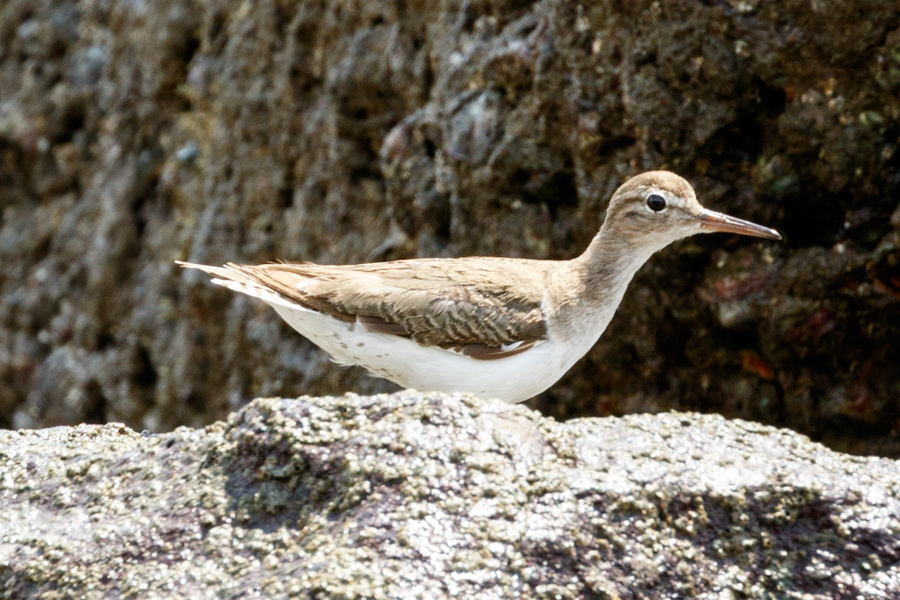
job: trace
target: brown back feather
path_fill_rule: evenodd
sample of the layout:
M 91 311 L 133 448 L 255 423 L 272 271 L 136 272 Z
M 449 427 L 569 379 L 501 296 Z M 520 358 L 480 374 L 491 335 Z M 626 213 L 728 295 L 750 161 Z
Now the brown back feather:
M 518 353 L 547 337 L 547 327 L 541 307 L 545 276 L 552 261 L 515 261 L 499 258 L 419 260 L 339 266 L 328 266 L 309 263 L 271 264 L 252 266 L 229 264 L 227 267 L 306 307 L 346 321 L 357 321 L 371 331 L 409 337 L 424 345 L 454 348 L 475 358 L 491 359 Z M 501 346 L 523 341 L 520 347 L 504 351 Z M 460 278 L 471 280 L 471 284 L 459 284 Z

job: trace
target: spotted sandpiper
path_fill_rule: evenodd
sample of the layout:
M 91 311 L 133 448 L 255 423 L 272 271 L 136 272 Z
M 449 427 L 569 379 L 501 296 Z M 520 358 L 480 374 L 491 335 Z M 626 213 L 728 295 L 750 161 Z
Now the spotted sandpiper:
M 605 221 L 585 252 L 575 259 L 559 261 L 484 257 L 403 260 L 379 263 L 328 266 L 309 263 L 276 263 L 251 266 L 229 263 L 222 267 L 180 262 L 183 267 L 199 269 L 215 276 L 212 282 L 267 302 L 292 327 L 331 355 L 335 363 L 364 366 L 370 373 L 412 389 L 467 393 L 519 403 L 547 389 L 595 344 L 613 316 L 633 276 L 653 253 L 684 237 L 707 232 L 727 232 L 777 240 L 782 238 L 775 230 L 702 208 L 689 182 L 668 171 L 652 171 L 635 176 L 618 188 L 610 201 Z

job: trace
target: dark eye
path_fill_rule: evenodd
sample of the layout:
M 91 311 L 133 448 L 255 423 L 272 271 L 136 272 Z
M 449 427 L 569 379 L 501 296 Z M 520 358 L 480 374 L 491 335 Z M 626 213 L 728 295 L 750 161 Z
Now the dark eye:
M 652 194 L 647 197 L 647 205 L 651 210 L 655 212 L 659 212 L 666 208 L 666 202 L 664 198 L 657 194 Z

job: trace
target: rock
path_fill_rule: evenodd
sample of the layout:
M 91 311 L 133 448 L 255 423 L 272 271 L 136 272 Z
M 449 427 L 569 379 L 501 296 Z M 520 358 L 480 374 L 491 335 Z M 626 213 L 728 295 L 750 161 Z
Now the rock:
M 180 428 L 170 434 L 139 434 L 120 424 L 0 432 L 0 594 L 4 597 L 196 597 L 547 598 L 771 598 L 898 597 L 900 590 L 900 467 L 894 460 L 841 455 L 792 432 L 721 417 L 678 413 L 556 422 L 527 409 L 469 397 L 405 392 L 391 395 L 257 400 L 226 420 L 201 429 Z
M 577 256 L 594 235 L 613 189 L 636 171 L 670 167 L 693 181 L 707 206 L 780 229 L 788 240 L 783 245 L 714 235 L 688 241 L 655 256 L 636 278 L 608 332 L 571 374 L 532 404 L 560 418 L 672 408 L 711 411 L 794 427 L 841 449 L 900 457 L 900 273 L 895 213 L 900 182 L 900 51 L 896 0 L 863 0 L 854 3 L 663 0 L 622 3 L 512 2 L 295 2 L 217 3 L 206 0 L 138 0 L 112 3 L 4 1 L 0 31 L 0 427 L 122 420 L 137 430 L 208 424 L 254 397 L 392 391 L 394 386 L 335 365 L 279 321 L 267 307 L 234 296 L 174 267 L 173 260 L 260 262 L 283 259 L 340 263 L 415 257 L 490 254 L 556 259 Z M 45 374 L 59 372 L 65 356 L 62 382 L 42 381 Z

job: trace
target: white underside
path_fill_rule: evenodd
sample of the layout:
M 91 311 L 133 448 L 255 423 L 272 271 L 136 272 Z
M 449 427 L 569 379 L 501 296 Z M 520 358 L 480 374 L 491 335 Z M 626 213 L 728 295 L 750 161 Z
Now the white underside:
M 334 361 L 341 364 L 364 366 L 371 374 L 385 378 L 407 388 L 448 392 L 468 392 L 484 398 L 497 398 L 509 402 L 521 402 L 542 392 L 555 382 L 566 370 L 554 355 L 554 343 L 547 341 L 519 354 L 496 360 L 478 360 L 438 347 L 425 347 L 407 338 L 368 331 L 360 323 L 348 323 L 320 313 L 302 308 L 271 304 L 281 317 L 296 330 L 330 354 Z

